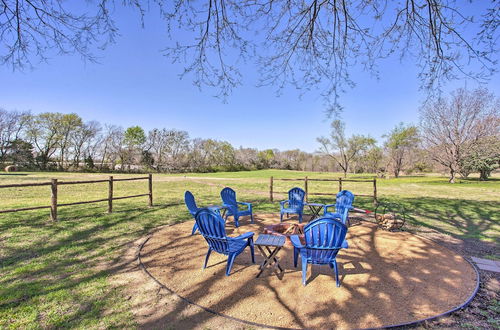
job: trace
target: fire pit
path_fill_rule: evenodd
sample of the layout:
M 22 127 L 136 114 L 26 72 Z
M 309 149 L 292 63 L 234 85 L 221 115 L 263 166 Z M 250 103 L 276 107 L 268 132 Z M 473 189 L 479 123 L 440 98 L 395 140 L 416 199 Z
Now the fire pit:
M 264 234 L 276 235 L 281 236 L 286 236 L 286 245 L 292 245 L 290 238 L 291 235 L 298 235 L 303 242 L 303 232 L 304 224 L 279 223 L 279 224 L 269 225 L 264 228 Z

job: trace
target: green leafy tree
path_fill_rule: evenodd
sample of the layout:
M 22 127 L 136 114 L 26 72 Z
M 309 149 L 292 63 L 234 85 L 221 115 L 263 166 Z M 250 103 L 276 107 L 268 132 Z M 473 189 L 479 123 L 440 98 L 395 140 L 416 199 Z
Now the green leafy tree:
M 124 137 L 124 142 L 128 147 L 132 148 L 141 147 L 146 141 L 146 136 L 144 130 L 139 126 L 133 126 L 126 129 Z
M 499 168 L 500 162 L 500 153 L 496 155 L 490 156 L 483 156 L 479 154 L 474 153 L 461 161 L 461 166 L 470 170 L 470 172 L 479 172 L 481 181 L 487 180 L 493 170 Z
M 361 162 L 364 166 L 365 171 L 371 173 L 375 173 L 379 174 L 385 172 L 385 168 L 382 164 L 384 157 L 384 152 L 382 148 L 377 146 L 368 149 L 364 154 Z
M 362 153 L 375 145 L 376 141 L 369 136 L 359 135 L 352 135 L 351 137 L 347 138 L 345 134 L 345 123 L 339 120 L 334 120 L 331 124 L 331 132 L 329 137 L 321 137 L 316 140 L 320 143 L 320 150 L 323 154 L 327 155 L 339 165 L 343 172 L 345 178 L 352 162 L 352 161 Z
M 6 157 L 5 155 L 6 160 L 11 162 L 17 165 L 29 166 L 33 165 L 34 161 L 33 154 L 33 145 L 30 143 L 21 139 L 15 139 L 9 143 L 6 149 Z
M 77 131 L 83 127 L 83 121 L 81 117 L 74 113 L 69 114 L 60 114 L 56 120 L 55 124 L 56 126 L 58 146 L 59 156 L 59 168 L 61 169 L 65 168 L 66 163 L 68 163 L 67 160 L 70 147 L 72 147 L 73 137 Z
M 259 151 L 257 155 L 258 161 L 258 166 L 257 164 L 258 169 L 267 169 L 271 167 L 275 158 L 275 154 L 273 150 L 271 149 L 267 149 L 265 150 Z
M 500 167 L 500 134 L 498 135 L 483 139 L 480 145 L 469 155 L 460 161 L 460 167 L 462 175 L 466 177 L 469 173 L 479 172 L 481 181 L 487 180 L 490 176 L 492 171 Z
M 402 123 L 393 128 L 389 134 L 385 135 L 387 139 L 385 146 L 388 151 L 391 166 L 395 177 L 398 177 L 404 165 L 405 158 L 411 150 L 415 149 L 419 143 L 418 128 L 415 126 L 410 125 L 406 126 Z
M 52 157 L 56 153 L 60 140 L 61 135 L 57 133 L 61 130 L 59 126 L 62 115 L 64 114 L 47 112 L 36 115 L 32 115 L 28 121 L 26 134 L 29 140 L 33 145 L 35 150 L 35 162 L 40 169 L 46 169 Z
M 139 126 L 133 126 L 126 129 L 124 135 L 123 143 L 125 144 L 125 148 L 121 150 L 121 156 L 120 156 L 123 165 L 127 165 L 129 172 L 133 161 L 134 163 L 134 158 L 140 159 L 143 150 L 141 149 L 146 141 L 146 135 L 143 129 Z

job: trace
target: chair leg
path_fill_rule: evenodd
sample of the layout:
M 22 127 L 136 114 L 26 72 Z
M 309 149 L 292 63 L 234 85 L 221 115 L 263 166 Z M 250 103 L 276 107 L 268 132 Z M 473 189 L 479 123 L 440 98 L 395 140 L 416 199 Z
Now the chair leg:
M 239 217 L 235 215 L 234 217 L 233 215 L 235 227 L 239 227 Z
M 252 263 L 255 263 L 254 246 L 253 238 L 249 238 L 248 243 L 250 247 L 250 248 Z
M 280 222 L 283 222 L 283 213 L 280 212 Z
M 302 213 L 299 213 L 299 223 L 302 223 Z
M 294 247 L 294 265 L 295 269 L 297 267 L 298 257 L 298 249 Z
M 251 223 L 254 223 L 253 213 L 251 213 Z
M 333 264 L 334 272 L 335 272 L 336 282 L 336 286 L 339 287 L 340 287 L 340 283 L 338 273 L 338 266 L 336 260 L 334 260 L 332 264 Z
M 303 286 L 306 286 L 307 267 L 307 260 L 306 258 L 302 258 L 302 282 Z
M 236 256 L 235 254 L 230 254 L 228 257 L 226 271 L 226 276 L 229 276 L 234 262 L 234 260 Z
M 194 235 L 198 229 L 198 225 L 196 223 L 196 221 L 193 227 L 191 235 Z
M 207 265 L 212 249 L 210 248 L 209 247 L 206 255 L 205 260 L 203 267 L 203 269 L 205 269 Z

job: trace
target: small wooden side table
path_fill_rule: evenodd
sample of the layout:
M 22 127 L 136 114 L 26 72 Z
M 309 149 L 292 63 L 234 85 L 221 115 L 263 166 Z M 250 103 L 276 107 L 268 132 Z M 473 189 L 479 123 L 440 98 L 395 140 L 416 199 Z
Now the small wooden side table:
M 320 217 L 320 212 L 323 211 L 324 205 L 326 204 L 316 203 L 306 203 L 303 205 L 307 205 L 311 211 L 312 213 L 311 221 L 319 217 Z
M 266 234 L 261 234 L 253 244 L 258 248 L 265 259 L 259 268 L 260 270 L 256 277 L 258 278 L 262 273 L 266 267 L 272 267 L 273 270 L 280 279 L 284 272 L 283 268 L 279 265 L 279 260 L 276 256 L 281 249 L 284 245 L 286 240 L 285 236 L 270 235 Z M 272 246 L 275 249 L 271 250 Z M 278 268 L 279 272 L 275 269 Z

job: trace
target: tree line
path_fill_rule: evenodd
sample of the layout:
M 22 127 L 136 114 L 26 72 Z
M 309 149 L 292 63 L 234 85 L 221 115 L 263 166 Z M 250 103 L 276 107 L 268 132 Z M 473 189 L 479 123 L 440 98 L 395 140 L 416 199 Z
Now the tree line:
M 49 112 L 37 114 L 0 109 L 0 161 L 4 166 L 14 164 L 26 169 L 74 171 L 82 170 L 91 171 L 109 171 L 132 172 L 146 171 L 169 172 L 205 172 L 247 170 L 273 168 L 297 170 L 331 171 L 336 170 L 323 155 L 307 153 L 297 149 L 284 151 L 275 149 L 259 150 L 252 148 L 236 148 L 228 142 L 211 139 L 191 138 L 188 132 L 175 129 L 155 128 L 147 132 L 139 126 L 125 128 L 114 125 L 103 125 L 95 121 L 85 121 L 75 113 L 68 114 Z
M 169 172 L 204 172 L 266 169 L 270 168 L 313 171 L 353 173 L 373 173 L 382 177 L 390 175 L 397 177 L 402 173 L 434 171 L 446 171 L 453 183 L 457 174 L 466 177 L 476 171 L 484 181 L 500 164 L 500 100 L 483 88 L 472 91 L 459 89 L 446 98 L 427 103 L 420 110 L 421 120 L 420 125 L 399 123 L 384 136 L 380 144 L 372 137 L 359 134 L 345 136 L 345 123 L 338 119 L 331 122 L 330 136 L 318 138 L 319 148 L 316 153 L 308 153 L 298 149 L 282 151 L 275 149 L 234 148 L 229 142 L 210 139 L 191 138 L 186 131 L 163 128 L 155 128 L 146 133 L 139 125 L 125 128 L 114 125 L 103 125 L 95 121 L 85 121 L 75 113 L 66 114 L 49 112 L 38 114 L 0 109 L 0 162 L 5 165 L 14 164 L 27 169 L 77 171 L 110 171 L 133 172 L 146 171 Z

